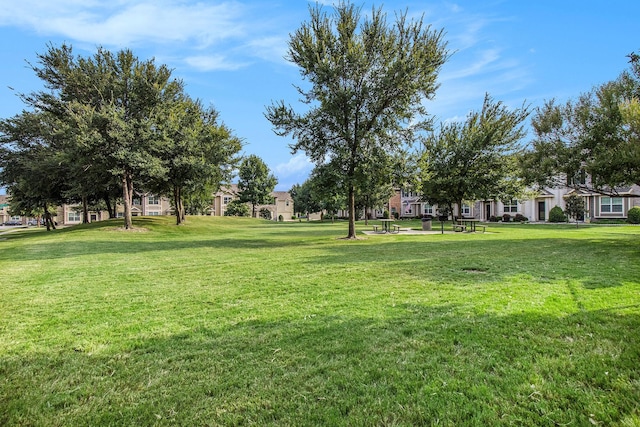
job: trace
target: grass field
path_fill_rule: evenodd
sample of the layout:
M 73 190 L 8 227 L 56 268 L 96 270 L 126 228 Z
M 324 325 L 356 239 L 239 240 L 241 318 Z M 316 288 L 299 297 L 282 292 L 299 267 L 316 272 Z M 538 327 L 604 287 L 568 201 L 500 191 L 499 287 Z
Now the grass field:
M 640 227 L 624 226 L 490 225 L 486 234 L 404 235 L 365 236 L 359 241 L 340 240 L 346 233 L 346 223 L 272 223 L 248 219 L 190 218 L 185 226 L 175 227 L 172 218 L 136 218 L 137 233 L 119 231 L 120 222 L 102 222 L 50 232 L 29 230 L 0 235 L 0 425 L 74 426 L 143 425 L 415 426 L 419 425 L 640 426 Z

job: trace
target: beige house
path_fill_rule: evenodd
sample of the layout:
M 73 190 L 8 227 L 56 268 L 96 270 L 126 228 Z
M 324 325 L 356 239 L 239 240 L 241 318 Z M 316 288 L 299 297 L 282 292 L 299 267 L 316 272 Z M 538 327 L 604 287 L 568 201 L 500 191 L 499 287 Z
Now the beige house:
M 273 203 L 256 206 L 256 213 L 263 209 L 267 209 L 271 214 L 271 219 L 275 221 L 289 221 L 293 219 L 294 213 L 294 208 L 292 196 L 288 192 L 280 191 L 275 191 L 270 193 L 273 198 Z M 237 183 L 222 187 L 216 194 L 215 193 L 210 215 L 215 216 L 224 216 L 228 204 L 233 200 L 238 198 L 238 188 Z
M 173 211 L 169 201 L 167 198 L 156 196 L 150 193 L 143 193 L 133 197 L 132 212 L 132 216 L 149 216 L 172 215 Z M 60 224 L 65 225 L 73 225 L 82 223 L 82 207 L 78 204 L 72 205 L 65 205 L 58 207 L 55 220 Z M 107 211 L 89 211 L 89 221 L 92 222 L 109 219 L 109 215 Z M 121 218 L 124 214 L 124 207 L 121 205 L 117 205 L 117 216 Z

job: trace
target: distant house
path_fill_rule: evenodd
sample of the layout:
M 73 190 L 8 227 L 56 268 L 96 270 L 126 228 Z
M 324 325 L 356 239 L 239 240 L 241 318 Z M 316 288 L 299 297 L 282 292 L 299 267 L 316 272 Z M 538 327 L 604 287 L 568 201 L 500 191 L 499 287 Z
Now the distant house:
M 256 206 L 256 212 L 258 213 L 263 209 L 267 209 L 271 214 L 270 218 L 275 221 L 289 221 L 293 219 L 294 213 L 294 206 L 292 197 L 288 192 L 280 191 L 275 191 L 270 193 L 272 197 L 271 203 Z M 216 216 L 224 216 L 228 204 L 233 200 L 239 198 L 239 190 L 237 184 L 232 184 L 227 186 L 223 186 L 214 196 L 211 211 L 211 215 Z
M 133 199 L 132 208 L 132 216 L 149 216 L 172 215 L 173 211 L 168 198 L 160 197 L 150 193 L 139 193 Z M 68 225 L 78 224 L 82 222 L 82 208 L 80 204 L 66 204 L 58 207 L 56 214 L 56 220 L 59 224 Z M 89 222 L 94 222 L 109 219 L 109 215 L 107 211 L 89 211 Z M 124 206 L 118 205 L 116 208 L 118 218 L 123 217 L 124 213 Z

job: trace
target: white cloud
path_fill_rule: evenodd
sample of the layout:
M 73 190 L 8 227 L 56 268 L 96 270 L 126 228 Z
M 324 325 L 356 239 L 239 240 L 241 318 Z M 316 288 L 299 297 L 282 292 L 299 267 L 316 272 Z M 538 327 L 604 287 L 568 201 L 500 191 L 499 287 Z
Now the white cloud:
M 247 63 L 242 63 L 229 61 L 227 58 L 221 55 L 202 55 L 198 56 L 191 56 L 184 59 L 185 63 L 196 70 L 205 72 L 207 71 L 224 70 L 231 71 L 240 69 L 248 65 Z
M 307 172 L 311 170 L 314 165 L 307 156 L 302 153 L 298 153 L 290 158 L 288 162 L 279 164 L 274 168 L 275 173 L 279 176 L 286 177 L 303 172 Z
M 198 3 L 191 4 L 170 0 L 155 2 L 145 0 L 134 2 L 128 1 L 104 2 L 69 0 L 46 1 L 40 0 L 26 0 L 1 8 L 0 13 L 0 25 L 11 25 L 30 28 L 40 33 L 65 38 L 79 42 L 122 47 L 150 41 L 158 43 L 174 42 L 179 43 L 190 41 L 200 48 L 206 47 L 225 39 L 241 36 L 246 29 L 241 21 L 243 8 L 240 4 L 232 2 Z

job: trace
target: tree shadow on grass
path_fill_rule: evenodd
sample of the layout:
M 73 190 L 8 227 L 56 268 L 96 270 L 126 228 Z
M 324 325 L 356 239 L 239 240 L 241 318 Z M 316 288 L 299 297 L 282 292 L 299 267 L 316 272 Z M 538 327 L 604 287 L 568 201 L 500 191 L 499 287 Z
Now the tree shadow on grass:
M 91 343 L 91 337 L 83 337 L 85 344 L 67 343 L 46 353 L 3 354 L 0 363 L 0 424 L 5 425 L 336 425 L 590 425 L 591 421 L 604 425 L 640 423 L 637 401 L 640 396 L 640 340 L 640 314 L 620 315 L 615 310 L 580 313 L 563 317 L 524 313 L 504 316 L 471 314 L 457 306 L 402 305 L 386 309 L 379 317 L 353 318 L 322 313 L 276 321 L 255 320 L 220 324 L 219 319 L 200 319 L 200 325 L 171 336 L 143 338 L 130 335 L 112 343 Z

